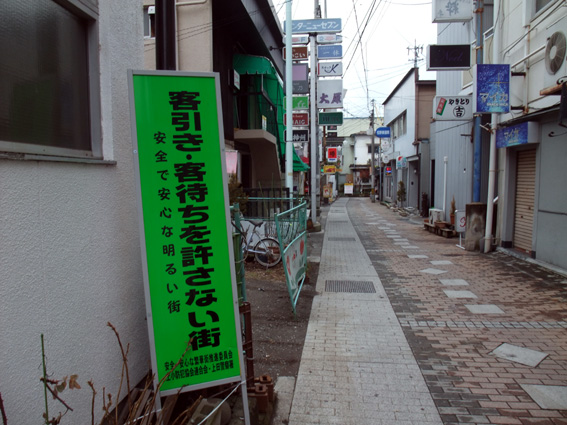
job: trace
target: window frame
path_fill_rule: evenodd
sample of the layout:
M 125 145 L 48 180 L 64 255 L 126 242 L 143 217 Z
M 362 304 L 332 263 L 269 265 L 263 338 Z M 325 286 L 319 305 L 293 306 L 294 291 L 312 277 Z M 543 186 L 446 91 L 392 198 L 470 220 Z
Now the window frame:
M 50 0 L 54 3 L 66 9 L 71 13 L 86 21 L 87 51 L 87 71 L 88 79 L 87 83 L 88 89 L 89 129 L 91 146 L 90 150 L 73 149 L 59 146 L 49 146 L 0 140 L 0 152 L 9 153 L 1 156 L 5 158 L 30 159 L 37 160 L 43 157 L 47 160 L 64 160 L 68 158 L 72 161 L 79 159 L 97 161 L 103 159 L 101 119 L 101 101 L 99 76 L 100 72 L 99 49 L 99 18 L 97 0 Z

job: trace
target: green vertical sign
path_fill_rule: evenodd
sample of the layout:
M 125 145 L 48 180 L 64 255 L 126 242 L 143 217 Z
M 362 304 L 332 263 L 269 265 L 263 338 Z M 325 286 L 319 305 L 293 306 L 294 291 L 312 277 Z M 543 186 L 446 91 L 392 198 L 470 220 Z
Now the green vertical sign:
M 165 394 L 179 388 L 195 389 L 241 380 L 240 338 L 237 329 L 238 308 L 235 293 L 235 277 L 231 251 L 232 243 L 224 158 L 224 141 L 220 123 L 218 82 L 215 74 L 196 74 L 140 71 L 130 73 L 130 96 L 133 124 L 135 161 L 138 169 L 144 275 L 150 336 L 153 343 L 152 359 L 156 382 L 163 380 L 161 391 Z

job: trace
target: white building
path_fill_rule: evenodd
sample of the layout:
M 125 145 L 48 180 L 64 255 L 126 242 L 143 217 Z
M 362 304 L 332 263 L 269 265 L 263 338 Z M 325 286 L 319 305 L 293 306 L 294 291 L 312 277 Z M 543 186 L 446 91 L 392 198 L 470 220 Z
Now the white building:
M 511 69 L 510 92 L 510 113 L 483 115 L 480 185 L 480 202 L 489 203 L 487 216 L 489 241 L 496 245 L 517 250 L 537 259 L 567 269 L 567 193 L 564 186 L 556 183 L 566 180 L 565 162 L 567 158 L 566 126 L 565 110 L 567 99 L 559 94 L 567 76 L 567 63 L 565 59 L 567 9 L 565 0 L 522 1 L 496 0 L 483 2 L 483 60 L 485 64 L 509 64 Z M 443 176 L 447 170 L 447 197 L 455 196 L 458 209 L 462 210 L 473 201 L 473 179 L 474 154 L 472 142 L 474 130 L 472 122 L 438 122 L 432 125 L 431 156 L 435 179 L 434 203 L 437 208 L 444 203 Z M 474 94 L 472 71 L 438 71 L 438 96 Z M 477 15 L 470 22 L 438 24 L 438 44 L 470 44 L 476 52 L 475 24 Z M 494 218 L 490 219 L 491 201 L 497 197 Z M 490 145 L 495 146 L 494 164 L 490 165 Z M 495 185 L 489 185 L 489 168 L 493 171 Z M 497 225 L 490 226 L 490 220 Z
M 149 355 L 141 265 L 127 82 L 127 69 L 143 69 L 142 20 L 138 0 L 77 0 L 48 1 L 25 6 L 19 0 L 3 0 L 2 7 L 4 19 L 0 40 L 3 65 L 0 69 L 0 231 L 1 294 L 0 321 L 0 389 L 9 424 L 41 423 L 44 410 L 44 390 L 40 381 L 42 356 L 40 335 L 44 335 L 47 372 L 55 380 L 76 373 L 82 389 L 63 392 L 62 397 L 75 411 L 66 414 L 64 423 L 90 423 L 91 393 L 87 381 L 92 379 L 98 392 L 95 415 L 100 418 L 102 388 L 116 395 L 120 383 L 122 360 L 118 343 L 107 322 L 115 325 L 124 344 L 130 343 L 129 365 L 131 385 L 138 383 L 148 371 Z M 48 396 L 51 417 L 66 409 Z
M 397 202 L 400 206 L 413 208 L 419 212 L 422 192 L 429 193 L 429 144 L 432 100 L 435 94 L 435 80 L 419 80 L 419 68 L 411 68 L 383 103 L 384 107 L 384 120 L 385 126 L 390 128 L 391 138 L 382 140 L 382 162 L 386 164 L 383 186 L 383 196 L 386 201 Z M 404 203 L 397 197 L 400 181 L 404 185 L 406 194 Z

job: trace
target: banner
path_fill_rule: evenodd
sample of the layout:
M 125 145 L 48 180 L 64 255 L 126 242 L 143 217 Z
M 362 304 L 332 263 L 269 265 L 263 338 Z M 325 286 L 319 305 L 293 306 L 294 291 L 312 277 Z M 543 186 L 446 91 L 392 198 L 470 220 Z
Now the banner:
M 175 393 L 177 389 L 192 390 L 241 380 L 242 353 L 232 245 L 232 236 L 228 203 L 227 182 L 218 75 L 210 73 L 187 73 L 160 71 L 129 71 L 129 77 L 133 140 L 137 182 L 143 270 L 148 325 L 155 382 L 165 379 L 160 389 L 163 395 Z

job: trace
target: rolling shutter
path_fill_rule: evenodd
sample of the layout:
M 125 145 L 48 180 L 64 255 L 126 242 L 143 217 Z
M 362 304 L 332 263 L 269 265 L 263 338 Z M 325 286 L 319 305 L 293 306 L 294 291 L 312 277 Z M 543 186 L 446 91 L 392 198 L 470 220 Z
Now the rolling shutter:
M 517 159 L 516 193 L 515 206 L 514 247 L 529 253 L 532 251 L 532 241 L 534 213 L 535 193 L 536 163 L 536 150 L 522 151 L 518 152 Z

